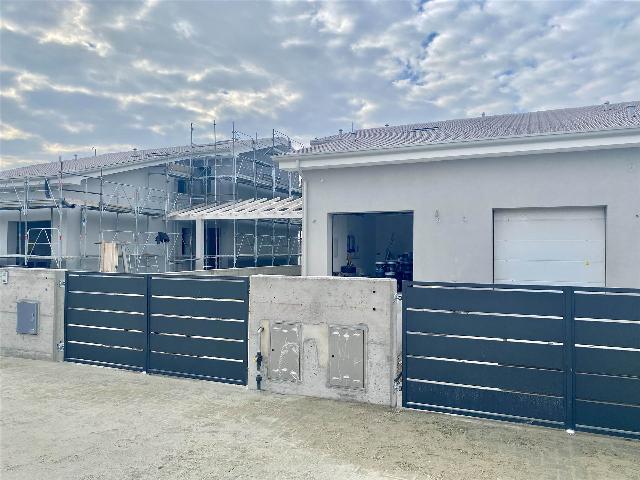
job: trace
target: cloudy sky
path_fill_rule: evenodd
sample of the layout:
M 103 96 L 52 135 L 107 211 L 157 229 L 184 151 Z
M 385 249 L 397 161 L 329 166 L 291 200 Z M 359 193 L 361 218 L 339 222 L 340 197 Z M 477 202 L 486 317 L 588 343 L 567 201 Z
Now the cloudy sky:
M 344 129 L 411 122 L 551 108 L 640 99 L 640 2 L 573 2 L 441 1 L 263 2 L 163 1 L 37 2 L 2 0 L 0 7 L 1 168 L 85 155 L 136 148 L 181 145 L 189 143 L 189 122 L 195 122 L 194 142 L 211 142 L 215 119 L 219 138 L 230 137 L 232 120 L 241 132 L 269 136 L 273 127 L 303 142 Z

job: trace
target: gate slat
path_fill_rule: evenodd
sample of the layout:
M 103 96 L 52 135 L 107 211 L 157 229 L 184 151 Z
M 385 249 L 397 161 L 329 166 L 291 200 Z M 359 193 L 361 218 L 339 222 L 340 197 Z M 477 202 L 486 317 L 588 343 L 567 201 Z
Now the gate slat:
M 129 348 L 143 349 L 146 342 L 146 335 L 142 332 L 137 332 L 122 330 L 111 330 L 99 328 L 94 328 L 67 326 L 67 340 L 88 343 L 100 344 L 110 346 L 131 347 Z
M 564 398 L 513 393 L 507 392 L 463 387 L 408 381 L 406 394 L 410 400 L 407 406 L 417 408 L 463 414 L 478 416 L 497 418 L 502 415 L 552 422 L 564 422 Z M 432 405 L 442 408 L 438 410 L 423 405 Z
M 640 295 L 618 295 L 596 294 L 592 293 L 588 294 L 576 292 L 575 297 L 575 313 L 576 317 L 594 318 L 619 320 L 640 321 Z
M 109 275 L 97 273 L 91 274 L 78 274 L 70 273 L 68 276 L 68 282 L 67 287 L 68 291 L 98 292 L 107 293 L 132 293 L 145 295 L 146 290 L 146 279 L 141 276 L 113 275 Z
M 144 314 L 117 313 L 113 312 L 93 311 L 77 310 L 68 308 L 66 312 L 66 320 L 67 324 L 74 324 L 86 326 L 95 326 L 100 327 L 115 328 L 144 331 L 146 328 L 146 320 Z
M 247 318 L 247 302 L 206 300 L 196 300 L 173 298 L 163 298 L 153 297 L 150 300 L 151 310 L 151 314 L 179 315 L 184 315 L 226 319 L 237 319 L 241 320 Z
M 151 294 L 162 296 L 191 297 L 244 300 L 246 295 L 246 283 L 242 280 L 237 280 L 209 278 L 205 277 L 201 278 L 184 278 L 176 276 L 174 277 L 153 277 L 151 284 Z
M 413 308 L 423 308 L 435 310 L 449 310 L 456 311 L 530 315 L 551 316 L 562 316 L 564 312 L 564 304 L 562 292 L 539 291 L 535 290 L 523 291 L 512 289 L 495 289 L 485 286 L 481 289 L 448 287 L 418 287 L 414 286 L 408 288 L 404 295 Z
M 532 318 L 512 316 L 500 316 L 418 311 L 407 310 L 406 315 L 406 329 L 409 331 L 440 334 L 476 336 L 552 342 L 563 342 L 564 336 L 563 323 L 562 319 Z M 404 308 L 412 308 L 410 303 L 403 300 Z
M 504 365 L 550 369 L 562 369 L 563 363 L 563 345 L 532 344 L 516 342 L 509 342 L 498 340 L 489 340 L 474 338 L 459 338 L 443 336 L 408 334 L 406 343 L 407 355 L 426 356 L 473 361 L 492 362 Z
M 143 296 L 129 296 L 113 294 L 94 294 L 67 292 L 67 308 L 84 308 L 100 310 L 138 312 L 144 312 L 146 308 L 146 298 Z
M 640 348 L 640 322 L 626 323 L 600 322 L 575 320 L 575 341 L 577 344 L 590 345 L 597 345 L 636 348 Z
M 407 373 L 408 379 L 420 379 L 474 386 L 493 388 L 498 388 L 514 392 L 562 396 L 564 392 L 564 376 L 562 372 L 550 370 L 543 370 L 482 364 L 478 364 L 408 357 L 407 362 Z
M 70 342 L 65 345 L 65 359 L 78 360 L 97 363 L 118 365 L 138 368 L 140 369 L 144 368 L 145 356 L 145 351 L 128 349 L 79 344 Z
M 601 375 L 577 374 L 575 379 L 576 389 L 576 398 L 582 400 L 588 400 L 640 406 L 640 378 L 603 376 Z M 640 423 L 638 427 L 640 430 Z
M 178 334 L 194 336 L 198 336 L 222 338 L 242 340 L 246 337 L 246 327 L 244 322 L 235 322 L 205 319 L 183 318 L 152 316 L 150 320 L 150 327 L 152 332 Z
M 619 405 L 604 403 L 599 403 L 580 400 L 576 400 L 576 424 L 586 427 L 597 427 L 601 428 L 621 430 L 629 432 L 635 432 L 636 436 L 640 437 L 640 407 Z
M 246 366 L 244 363 L 204 358 L 183 356 L 152 352 L 150 353 L 151 363 L 154 367 L 149 370 L 159 373 L 176 373 L 191 376 L 198 376 L 216 380 L 221 382 L 241 384 L 246 384 Z
M 583 373 L 592 373 L 612 375 L 619 375 L 640 377 L 640 351 L 632 351 L 616 350 L 595 348 L 577 347 L 575 350 L 575 364 L 576 372 Z
M 211 339 L 152 334 L 150 338 L 150 346 L 151 350 L 156 352 L 173 353 L 189 355 L 214 357 L 242 360 L 246 357 L 246 347 L 245 342 L 233 342 L 221 340 L 215 340 Z

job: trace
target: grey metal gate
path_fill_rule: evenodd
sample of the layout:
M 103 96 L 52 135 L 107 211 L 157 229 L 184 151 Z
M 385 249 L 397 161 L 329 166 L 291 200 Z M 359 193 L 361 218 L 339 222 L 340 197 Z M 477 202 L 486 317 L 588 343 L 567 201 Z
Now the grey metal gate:
M 403 406 L 412 408 L 640 438 L 640 290 L 539 286 L 494 285 L 424 282 L 404 282 L 403 293 Z
M 69 361 L 164 374 L 205 379 L 245 385 L 247 377 L 248 277 L 215 277 L 211 276 L 110 274 L 91 272 L 68 272 L 66 278 L 65 321 L 65 360 Z

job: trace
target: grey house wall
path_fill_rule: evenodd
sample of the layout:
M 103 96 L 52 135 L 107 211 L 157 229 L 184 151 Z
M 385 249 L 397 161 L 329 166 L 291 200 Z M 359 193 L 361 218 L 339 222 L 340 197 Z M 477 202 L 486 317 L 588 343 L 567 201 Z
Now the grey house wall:
M 396 165 L 323 169 L 304 171 L 306 203 L 303 255 L 303 273 L 307 275 L 331 275 L 332 239 L 330 214 L 353 212 L 414 211 L 414 279 L 428 281 L 493 282 L 493 209 L 505 208 L 586 206 L 606 206 L 606 283 L 612 287 L 640 287 L 640 148 L 622 149 L 508 157 L 471 159 Z

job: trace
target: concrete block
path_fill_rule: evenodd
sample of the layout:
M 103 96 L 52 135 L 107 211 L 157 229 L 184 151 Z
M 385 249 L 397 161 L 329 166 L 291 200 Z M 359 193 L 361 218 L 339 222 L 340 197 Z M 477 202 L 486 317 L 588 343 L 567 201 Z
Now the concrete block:
M 393 383 L 396 367 L 396 325 L 397 317 L 395 297 L 396 285 L 395 280 L 359 278 L 262 276 L 258 275 L 250 278 L 249 347 L 249 388 L 256 389 L 256 374 L 261 373 L 263 390 L 286 394 L 296 394 L 388 405 L 395 405 L 396 398 Z M 329 385 L 329 326 L 361 327 L 366 333 L 364 380 L 364 388 L 348 388 Z M 270 329 L 274 323 L 296 323 L 301 325 L 300 382 L 278 381 L 269 378 Z M 260 372 L 256 369 L 255 355 L 259 351 L 263 354 L 263 360 Z
M 0 270 L 8 272 L 8 283 L 0 285 L 0 354 L 6 356 L 61 361 L 64 354 L 57 348 L 59 342 L 64 341 L 64 286 L 60 287 L 60 282 L 64 281 L 64 270 L 41 269 L 7 268 Z M 36 335 L 17 334 L 16 330 L 17 312 L 17 303 L 20 299 L 38 302 L 39 315 L 38 330 Z

